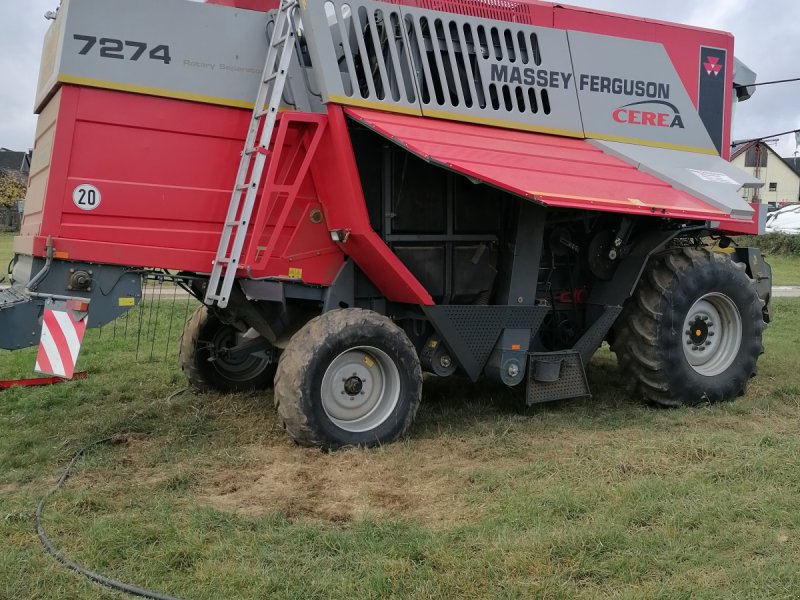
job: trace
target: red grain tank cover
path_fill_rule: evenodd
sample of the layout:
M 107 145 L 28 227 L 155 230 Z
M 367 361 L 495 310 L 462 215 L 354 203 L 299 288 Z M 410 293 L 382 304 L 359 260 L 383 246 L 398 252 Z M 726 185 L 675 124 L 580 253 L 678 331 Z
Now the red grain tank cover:
M 357 108 L 347 108 L 346 112 L 350 117 L 427 161 L 548 206 L 698 220 L 727 221 L 731 218 L 729 214 L 604 151 L 587 140 L 570 138 Z

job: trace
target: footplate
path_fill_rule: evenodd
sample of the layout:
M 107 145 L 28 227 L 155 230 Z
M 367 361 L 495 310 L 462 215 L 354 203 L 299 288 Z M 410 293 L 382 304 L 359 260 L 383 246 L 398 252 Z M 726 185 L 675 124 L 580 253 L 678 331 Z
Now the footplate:
M 529 353 L 527 401 L 528 405 L 565 399 L 591 396 L 580 351 L 572 350 L 542 353 Z
M 0 287 L 0 309 L 9 308 L 13 305 L 29 301 L 30 297 L 21 289 L 10 287 Z

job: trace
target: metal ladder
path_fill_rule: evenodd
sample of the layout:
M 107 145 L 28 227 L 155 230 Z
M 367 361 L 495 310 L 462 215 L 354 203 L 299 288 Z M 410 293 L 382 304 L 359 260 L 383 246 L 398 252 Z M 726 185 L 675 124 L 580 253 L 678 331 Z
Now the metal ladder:
M 264 167 L 269 154 L 269 150 L 295 44 L 294 12 L 300 0 L 282 0 L 277 15 L 253 112 L 217 253 L 214 262 L 204 301 L 209 307 L 215 303 L 221 308 L 226 307 L 234 284 Z

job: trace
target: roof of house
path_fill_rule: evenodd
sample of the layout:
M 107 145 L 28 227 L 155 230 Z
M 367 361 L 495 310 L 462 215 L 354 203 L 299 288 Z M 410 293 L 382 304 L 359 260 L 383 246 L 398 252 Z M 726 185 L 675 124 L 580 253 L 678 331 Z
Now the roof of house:
M 753 141 L 739 142 L 733 142 L 732 147 L 733 151 L 730 160 L 732 161 L 739 156 L 760 142 L 757 140 L 751 140 Z
M 772 146 L 760 140 L 754 140 L 745 142 L 737 143 L 732 144 L 733 151 L 730 160 L 732 161 L 746 152 L 750 149 L 759 144 L 773 154 L 779 158 L 800 177 L 800 157 L 794 157 L 786 158 L 780 157 Z
M 5 148 L 0 148 L 0 170 L 4 170 L 17 171 L 25 175 L 29 174 L 30 168 L 31 152 L 22 152 L 12 151 Z
M 800 157 L 795 156 L 793 157 L 787 157 L 783 158 L 784 162 L 789 166 L 800 176 Z

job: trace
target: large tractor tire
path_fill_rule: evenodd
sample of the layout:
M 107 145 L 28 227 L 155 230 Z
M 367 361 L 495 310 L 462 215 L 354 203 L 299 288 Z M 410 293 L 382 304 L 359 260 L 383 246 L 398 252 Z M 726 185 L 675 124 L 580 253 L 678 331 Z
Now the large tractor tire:
M 615 328 L 612 347 L 624 375 L 640 396 L 655 404 L 671 407 L 729 400 L 745 393 L 748 380 L 756 374 L 758 357 L 763 353 L 762 334 L 766 325 L 762 313 L 763 305 L 745 271 L 745 265 L 735 263 L 725 256 L 702 249 L 686 248 L 665 254 L 649 265 L 634 295 L 628 302 Z
M 277 364 L 277 350 L 271 347 L 265 355 L 251 355 L 243 358 L 227 359 L 218 356 L 220 350 L 233 347 L 243 340 L 243 334 L 234 327 L 223 322 L 205 306 L 200 306 L 187 321 L 181 340 L 180 351 L 180 365 L 187 379 L 192 386 L 201 391 L 219 391 L 225 393 L 267 388 L 273 385 Z
M 277 371 L 274 396 L 276 407 L 288 434 L 300 445 L 333 448 L 348 446 L 372 446 L 393 442 L 405 432 L 413 421 L 421 399 L 422 377 L 420 363 L 415 349 L 404 332 L 388 318 L 371 311 L 359 309 L 342 309 L 326 313 L 310 321 L 294 335 L 282 354 Z

